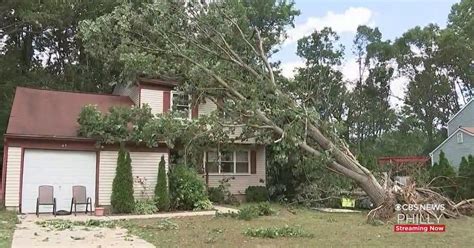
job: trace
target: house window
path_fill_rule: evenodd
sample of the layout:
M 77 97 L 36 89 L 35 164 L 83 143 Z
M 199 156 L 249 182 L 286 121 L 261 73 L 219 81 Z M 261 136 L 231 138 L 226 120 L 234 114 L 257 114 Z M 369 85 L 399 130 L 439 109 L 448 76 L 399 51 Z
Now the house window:
M 191 110 L 190 112 L 191 107 L 191 103 L 189 95 L 185 94 L 182 92 L 177 91 L 173 91 L 171 96 L 172 100 L 172 110 L 178 113 L 179 117 L 183 118 L 184 119 L 189 119 L 191 116 Z
M 209 173 L 219 173 L 218 156 L 218 152 L 216 151 L 206 152 L 206 166 Z
M 212 151 L 206 152 L 205 165 L 209 173 L 218 174 L 245 174 L 249 173 L 249 151 L 241 151 L 243 150 L 232 151 L 224 150 L 219 152 L 217 151 Z
M 459 144 L 463 143 L 463 134 L 464 133 L 460 132 L 458 133 L 457 134 L 457 143 Z

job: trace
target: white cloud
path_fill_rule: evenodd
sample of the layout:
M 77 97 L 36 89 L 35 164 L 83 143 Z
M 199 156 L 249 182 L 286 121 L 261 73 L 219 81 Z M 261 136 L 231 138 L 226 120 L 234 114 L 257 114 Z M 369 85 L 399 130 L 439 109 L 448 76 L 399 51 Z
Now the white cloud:
M 350 81 L 354 81 L 358 79 L 359 77 L 359 69 L 356 60 L 351 57 L 349 60 L 344 61 L 344 62 L 341 67 L 338 68 L 338 70 L 342 72 L 344 80 Z
M 322 17 L 309 17 L 304 23 L 296 24 L 295 28 L 288 30 L 288 37 L 284 44 L 285 45 L 291 44 L 296 42 L 303 37 L 310 34 L 315 30 L 320 30 L 326 27 L 330 27 L 336 32 L 340 34 L 347 32 L 351 33 L 355 33 L 359 25 L 365 25 L 374 26 L 373 17 L 373 13 L 370 9 L 363 7 L 350 7 L 342 13 L 335 13 L 332 11 L 328 11 L 326 15 Z
M 403 104 L 403 99 L 405 96 L 405 94 L 409 80 L 406 76 L 401 76 L 396 78 L 392 81 L 390 85 L 391 93 L 390 102 L 392 106 L 398 108 L 402 106 Z
M 296 73 L 295 69 L 296 70 L 299 67 L 304 67 L 305 63 L 301 60 L 299 60 L 295 61 L 285 62 L 281 64 L 282 74 L 284 76 L 287 78 L 294 78 L 294 76 Z
M 403 105 L 403 99 L 405 95 L 406 88 L 408 84 L 409 80 L 408 78 L 400 75 L 395 75 L 395 79 L 390 82 L 391 95 L 389 99 L 391 106 L 398 109 Z M 354 57 L 349 57 L 340 67 L 336 68 L 343 73 L 343 79 L 347 82 L 354 82 L 358 80 L 359 74 L 359 70 L 358 65 Z M 356 84 L 352 83 L 347 85 L 348 88 L 352 90 Z

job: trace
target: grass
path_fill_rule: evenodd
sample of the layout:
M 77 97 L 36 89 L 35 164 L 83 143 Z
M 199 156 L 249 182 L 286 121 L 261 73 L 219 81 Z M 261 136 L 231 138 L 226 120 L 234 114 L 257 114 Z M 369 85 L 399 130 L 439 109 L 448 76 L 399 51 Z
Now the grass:
M 18 220 L 15 212 L 10 211 L 0 210 L 0 247 L 10 247 L 13 235 L 14 229 L 15 231 L 15 226 Z
M 344 213 L 322 213 L 304 209 L 298 209 L 290 212 L 276 204 L 271 206 L 278 210 L 276 215 L 259 217 L 248 221 L 231 218 L 219 218 L 208 216 L 199 216 L 173 219 L 169 220 L 176 225 L 176 228 L 168 229 L 160 228 L 163 224 L 160 219 L 130 220 L 119 223 L 131 233 L 140 237 L 159 247 L 257 247 L 261 246 L 270 247 L 404 247 L 408 245 L 412 247 L 470 247 L 474 239 L 474 218 L 466 218 L 444 221 L 447 229 L 445 233 L 393 233 L 393 223 L 377 226 L 367 224 L 365 213 L 350 214 Z M 257 238 L 244 235 L 245 231 L 250 229 L 271 230 L 285 227 L 287 225 L 303 229 L 305 233 L 302 238 L 297 235 L 288 237 L 266 238 Z

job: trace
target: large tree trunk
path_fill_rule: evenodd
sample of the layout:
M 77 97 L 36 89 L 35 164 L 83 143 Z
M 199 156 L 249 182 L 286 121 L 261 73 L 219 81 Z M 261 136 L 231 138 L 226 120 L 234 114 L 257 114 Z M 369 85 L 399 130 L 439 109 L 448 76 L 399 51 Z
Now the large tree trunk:
M 370 178 L 367 178 L 367 180 L 362 182 L 357 182 L 364 192 L 366 192 L 370 199 L 371 199 L 375 206 L 380 206 L 387 200 L 388 194 L 387 190 L 382 187 L 378 182 Z

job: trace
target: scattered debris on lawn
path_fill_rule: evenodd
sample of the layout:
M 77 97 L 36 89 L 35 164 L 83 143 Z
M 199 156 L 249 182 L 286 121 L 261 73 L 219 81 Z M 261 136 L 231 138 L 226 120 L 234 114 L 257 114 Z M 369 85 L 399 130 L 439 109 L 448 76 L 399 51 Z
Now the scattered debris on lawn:
M 48 228 L 50 230 L 55 230 L 59 231 L 66 230 L 72 230 L 76 226 L 81 226 L 86 227 L 82 230 L 88 230 L 89 227 L 96 227 L 115 228 L 117 224 L 113 221 L 109 221 L 95 220 L 91 219 L 86 221 L 74 221 L 59 219 L 55 220 L 51 220 L 37 221 L 34 223 L 42 227 Z
M 314 236 L 313 234 L 308 233 L 298 226 L 290 227 L 292 226 L 285 225 L 284 227 L 252 228 L 248 228 L 245 232 L 244 230 L 243 234 L 251 237 L 268 238 L 291 237 L 306 237 L 310 238 Z
M 360 213 L 361 211 L 349 209 L 343 209 L 327 208 L 311 208 L 313 209 L 321 212 L 336 213 Z
M 70 236 L 71 239 L 76 240 L 83 240 L 86 238 L 84 237 L 74 236 Z

